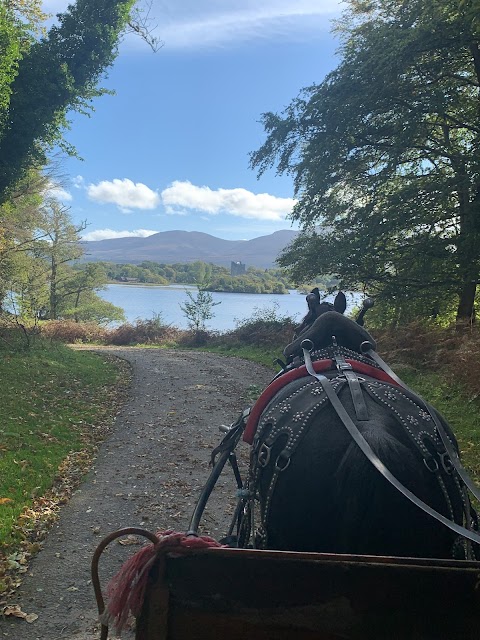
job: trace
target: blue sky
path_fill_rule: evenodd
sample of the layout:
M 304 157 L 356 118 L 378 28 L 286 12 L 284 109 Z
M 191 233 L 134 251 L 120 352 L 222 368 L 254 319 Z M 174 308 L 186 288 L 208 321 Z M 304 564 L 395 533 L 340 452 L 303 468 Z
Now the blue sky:
M 265 137 L 259 119 L 265 111 L 282 111 L 303 87 L 322 81 L 326 73 L 336 66 L 335 51 L 338 46 L 330 32 L 332 18 L 340 16 L 341 4 L 336 0 L 153 0 L 150 14 L 158 26 L 155 33 L 165 44 L 155 55 L 138 37 L 126 36 L 120 48 L 120 54 L 103 85 L 117 94 L 96 99 L 92 116 L 72 115 L 72 129 L 66 135 L 84 161 L 64 157 L 60 169 L 63 176 L 58 194 L 69 207 L 74 222 L 88 221 L 83 237 L 93 240 L 177 229 L 205 232 L 228 240 L 248 239 L 292 227 L 287 217 L 294 203 L 291 179 L 271 171 L 258 180 L 255 172 L 248 168 L 248 154 L 259 147 Z M 63 0 L 44 0 L 43 9 L 56 14 L 69 4 Z

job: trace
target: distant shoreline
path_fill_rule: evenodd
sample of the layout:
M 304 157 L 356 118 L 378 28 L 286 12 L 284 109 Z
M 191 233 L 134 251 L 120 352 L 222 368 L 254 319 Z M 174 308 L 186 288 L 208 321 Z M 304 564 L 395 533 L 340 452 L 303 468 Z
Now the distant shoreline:
M 150 288 L 148 287 L 163 289 L 184 289 L 186 288 L 195 289 L 199 288 L 196 285 L 179 283 L 175 283 L 167 285 L 162 285 L 154 283 L 130 282 L 121 282 L 113 280 L 107 282 L 107 285 L 115 285 L 129 287 L 129 286 Z M 271 295 L 273 292 L 261 292 L 239 291 L 211 290 L 209 288 L 208 291 L 214 293 L 239 294 L 266 295 Z M 286 295 L 291 293 L 291 291 L 286 289 L 285 293 L 277 293 L 274 295 Z
M 196 285 L 189 284 L 183 283 L 176 283 L 165 285 L 155 283 L 137 282 L 121 282 L 113 280 L 106 283 L 108 286 L 113 285 L 123 286 L 146 287 L 161 288 L 165 289 L 170 288 L 170 289 L 197 288 Z

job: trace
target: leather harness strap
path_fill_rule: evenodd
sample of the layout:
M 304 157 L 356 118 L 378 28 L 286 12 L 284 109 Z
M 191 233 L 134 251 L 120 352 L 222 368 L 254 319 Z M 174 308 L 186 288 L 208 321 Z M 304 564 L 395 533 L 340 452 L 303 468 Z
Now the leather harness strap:
M 343 374 L 347 381 L 350 391 L 356 416 L 359 421 L 365 421 L 369 420 L 369 416 L 359 379 L 353 369 L 352 365 L 346 361 L 342 355 L 338 353 L 334 357 L 337 368 L 341 374 Z
M 480 545 L 480 535 L 450 520 L 441 514 L 417 497 L 398 480 L 384 465 L 371 448 L 352 420 L 340 401 L 329 379 L 325 376 L 315 371 L 313 367 L 308 348 L 303 348 L 303 352 L 305 364 L 308 373 L 319 381 L 326 394 L 337 414 L 353 439 L 362 451 L 371 464 L 380 472 L 385 479 L 414 504 L 426 513 L 456 533 Z
M 249 444 L 253 443 L 254 438 L 259 420 L 262 413 L 278 391 L 294 380 L 304 377 L 308 375 L 305 365 L 294 368 L 274 378 L 273 380 L 262 393 L 251 410 L 243 436 L 243 440 Z M 346 362 L 352 365 L 352 369 L 361 375 L 365 375 L 397 386 L 401 386 L 386 373 L 381 369 L 369 365 L 346 357 Z M 316 371 L 329 371 L 334 365 L 333 360 L 330 358 L 313 361 L 313 366 Z

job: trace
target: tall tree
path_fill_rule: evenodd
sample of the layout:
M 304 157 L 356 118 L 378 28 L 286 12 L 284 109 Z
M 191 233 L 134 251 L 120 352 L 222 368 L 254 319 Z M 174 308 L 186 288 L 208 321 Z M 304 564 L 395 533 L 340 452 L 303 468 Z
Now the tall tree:
M 57 319 L 61 300 L 65 295 L 65 280 L 71 279 L 71 274 L 62 267 L 81 257 L 83 251 L 79 242 L 79 233 L 85 228 L 84 224 L 76 226 L 71 222 L 70 216 L 67 208 L 53 198 L 48 198 L 42 208 L 42 220 L 39 224 L 40 239 L 35 242 L 31 250 L 34 256 L 45 261 L 49 284 L 49 296 L 48 319 Z
M 41 23 L 46 17 L 41 8 L 41 0 L 6 0 L 0 4 L 0 128 L 0 132 L 5 128 L 12 90 L 12 84 L 17 74 L 19 62 L 34 40 L 34 35 L 41 33 Z
M 105 93 L 97 87 L 100 79 L 116 57 L 119 37 L 128 24 L 134 0 L 78 0 L 75 4 L 69 6 L 66 12 L 58 15 L 59 23 L 51 27 L 47 35 L 30 45 L 26 51 L 17 50 L 23 39 L 11 30 L 23 28 L 10 9 L 11 3 L 7 3 L 0 12 L 0 38 L 6 33 L 8 56 L 3 85 L 0 78 L 0 109 L 6 110 L 6 117 L 0 125 L 0 203 L 8 199 L 11 189 L 31 165 L 42 166 L 46 163 L 46 153 L 53 144 L 61 142 L 61 133 L 66 124 L 67 111 L 88 109 L 91 98 Z
M 299 200 L 292 217 L 301 222 L 305 231 L 280 260 L 298 276 L 310 277 L 320 273 L 336 273 L 345 285 L 362 282 L 387 297 L 400 296 L 415 297 L 426 290 L 431 297 L 457 296 L 457 320 L 466 321 L 473 317 L 475 296 L 480 274 L 480 28 L 474 8 L 478 0 L 348 0 L 349 7 L 336 28 L 342 39 L 341 64 L 320 84 L 308 88 L 280 115 L 269 113 L 262 116 L 268 139 L 251 157 L 251 164 L 261 173 L 275 164 L 279 173 L 292 173 Z M 314 229 L 320 222 L 325 227 L 321 233 Z

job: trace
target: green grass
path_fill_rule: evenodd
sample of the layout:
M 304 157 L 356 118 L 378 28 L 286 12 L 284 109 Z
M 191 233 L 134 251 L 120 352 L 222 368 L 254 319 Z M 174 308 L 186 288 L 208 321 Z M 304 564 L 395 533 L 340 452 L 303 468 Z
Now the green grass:
M 84 351 L 76 351 L 60 346 L 49 347 L 39 346 L 28 352 L 0 352 L 0 547 L 18 541 L 22 534 L 17 524 L 20 514 L 51 487 L 60 465 L 70 453 L 92 448 L 95 440 L 101 437 L 102 425 L 111 411 L 110 400 L 117 381 L 118 369 L 104 357 Z
M 198 347 L 196 350 L 212 352 L 253 361 L 266 366 L 275 371 L 280 370 L 280 366 L 273 361 L 278 358 L 283 358 L 282 352 L 282 348 L 261 348 L 250 346 L 237 347 L 217 346 Z
M 447 372 L 438 373 L 418 371 L 410 368 L 397 368 L 396 372 L 406 384 L 428 401 L 444 416 L 451 426 L 458 440 L 464 466 L 470 471 L 477 484 L 480 484 L 480 407 L 477 399 L 472 399 L 472 394 L 463 386 L 449 379 Z

